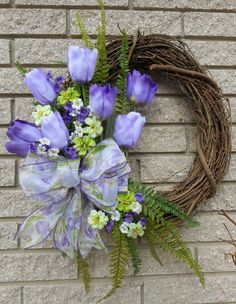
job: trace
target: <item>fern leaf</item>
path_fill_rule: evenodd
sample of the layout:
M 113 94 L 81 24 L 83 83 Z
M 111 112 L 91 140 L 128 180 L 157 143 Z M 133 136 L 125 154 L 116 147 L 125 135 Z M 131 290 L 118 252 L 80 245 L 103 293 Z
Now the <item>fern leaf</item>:
M 77 261 L 78 265 L 79 273 L 83 282 L 85 289 L 86 292 L 89 293 L 91 288 L 91 278 L 89 270 L 89 266 L 86 260 L 84 259 L 79 255 L 78 254 Z
M 148 247 L 153 258 L 162 266 L 163 266 L 163 265 L 160 258 L 159 257 L 156 251 L 155 246 L 155 240 L 154 242 L 149 232 L 148 226 L 144 234 L 144 238 Z
M 131 238 L 127 238 L 128 247 L 130 256 L 131 256 L 133 268 L 134 268 L 134 275 L 137 275 L 139 272 L 141 267 L 142 261 L 140 257 L 139 252 L 136 241 L 135 240 Z
M 201 268 L 197 262 L 192 255 L 191 251 L 182 239 L 180 234 L 175 225 L 169 221 L 163 220 L 162 224 L 148 223 L 149 227 L 148 229 L 149 235 L 152 240 L 154 244 L 158 244 L 163 250 L 168 252 L 179 260 L 187 264 L 189 268 L 193 270 L 195 274 L 199 279 L 202 285 L 205 286 L 205 280 Z
M 171 203 L 168 199 L 164 197 L 159 193 L 152 187 L 144 185 L 140 183 L 132 181 L 130 181 L 129 186 L 130 189 L 135 192 L 140 192 L 144 195 L 145 201 L 143 205 L 143 211 L 145 215 L 145 216 L 150 217 L 152 221 L 156 220 L 158 223 L 162 219 L 164 215 L 173 215 L 192 227 L 195 227 L 197 224 L 197 222 L 193 220 L 180 208 L 175 204 Z
M 126 33 L 122 31 L 122 44 L 120 52 L 120 73 L 118 77 L 117 84 L 119 94 L 118 94 L 116 102 L 116 113 L 120 114 L 129 112 L 130 108 L 130 104 L 127 99 L 126 95 L 127 79 L 127 75 L 129 71 L 128 52 L 129 49 L 128 44 L 128 38 Z
M 115 225 L 112 232 L 112 237 L 115 243 L 115 244 L 110 255 L 110 272 L 112 279 L 112 288 L 103 298 L 99 300 L 99 304 L 102 300 L 106 299 L 112 295 L 113 295 L 116 290 L 116 289 L 120 287 L 126 272 L 126 266 L 128 261 L 129 255 L 129 248 L 126 235 L 122 234 L 119 229 L 119 225 Z
M 27 69 L 26 69 L 17 61 L 15 64 L 15 65 L 17 69 L 21 75 L 22 76 L 23 76 L 27 73 Z
M 106 44 L 106 15 L 104 5 L 102 0 L 98 0 L 99 6 L 100 6 L 101 16 L 101 26 L 98 26 L 97 30 L 98 34 L 96 46 L 98 50 L 98 56 L 96 70 L 94 76 L 93 81 L 97 83 L 106 83 L 109 75 L 109 72 L 110 68 L 108 62 L 107 64 Z
M 76 16 L 77 20 L 77 24 L 79 28 L 81 36 L 82 36 L 82 39 L 86 47 L 90 48 L 91 49 L 95 48 L 94 47 L 94 46 L 90 39 L 89 35 L 87 31 L 84 23 L 79 13 Z

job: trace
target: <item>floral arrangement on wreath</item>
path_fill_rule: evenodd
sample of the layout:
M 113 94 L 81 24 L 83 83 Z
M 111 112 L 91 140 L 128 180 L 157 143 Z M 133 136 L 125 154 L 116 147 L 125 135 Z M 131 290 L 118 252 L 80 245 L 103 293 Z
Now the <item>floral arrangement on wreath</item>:
M 80 272 L 87 292 L 90 288 L 90 277 L 87 257 L 93 248 L 110 252 L 110 271 L 112 279 L 112 289 L 105 297 L 109 296 L 120 286 L 125 274 L 128 260 L 131 259 L 135 275 L 140 271 L 141 263 L 138 246 L 138 239 L 144 239 L 153 257 L 161 264 L 156 248 L 157 245 L 180 260 L 186 262 L 204 285 L 204 278 L 199 266 L 193 257 L 191 251 L 182 240 L 176 226 L 165 217 L 170 213 L 191 226 L 196 224 L 180 208 L 171 203 L 152 188 L 129 179 L 131 171 L 127 158 L 129 150 L 136 146 L 145 124 L 145 118 L 140 113 L 141 108 L 151 103 L 158 89 L 151 77 L 136 70 L 130 71 L 128 63 L 128 45 L 126 33 L 122 32 L 123 39 L 120 55 L 120 72 L 117 83 L 111 85 L 107 81 L 109 74 L 109 66 L 106 59 L 105 18 L 103 3 L 99 1 L 102 14 L 102 25 L 98 29 L 98 38 L 96 46 L 92 44 L 79 15 L 78 22 L 85 46 L 81 47 L 75 45 L 69 47 L 67 64 L 70 77 L 69 81 L 63 76 L 54 77 L 51 73 L 38 68 L 27 72 L 19 63 L 18 67 L 24 78 L 24 82 L 36 100 L 35 111 L 31 114 L 35 123 L 19 120 L 14 121 L 8 129 L 7 134 L 11 141 L 6 144 L 7 150 L 27 159 L 20 169 L 20 185 L 27 196 L 43 204 L 24 220 L 19 229 L 17 236 L 27 236 L 26 248 L 32 247 L 44 242 L 51 236 L 55 247 L 72 259 L 77 259 Z M 114 245 L 109 251 L 103 239 L 107 233 L 112 238 Z

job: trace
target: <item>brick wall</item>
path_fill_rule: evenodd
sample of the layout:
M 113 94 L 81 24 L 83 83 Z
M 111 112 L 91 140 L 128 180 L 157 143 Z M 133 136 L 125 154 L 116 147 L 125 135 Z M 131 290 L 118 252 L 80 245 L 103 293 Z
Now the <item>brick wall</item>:
M 0 155 L 0 304 L 78 304 L 91 304 L 110 287 L 107 268 L 107 257 L 99 252 L 94 253 L 91 260 L 93 278 L 93 289 L 90 295 L 85 295 L 75 264 L 52 248 L 50 243 L 43 247 L 26 251 L 22 249 L 24 241 L 13 240 L 17 225 L 34 207 L 32 203 L 26 199 L 19 187 L 17 175 L 20 159 L 7 153 L 3 145 L 6 140 L 5 131 L 11 120 L 16 118 L 30 119 L 32 104 L 32 98 L 22 82 L 14 66 L 17 59 L 27 67 L 42 66 L 56 72 L 65 69 L 54 62 L 64 59 L 68 45 L 80 43 L 78 31 L 75 24 L 75 13 L 79 11 L 89 27 L 90 33 L 95 35 L 99 14 L 98 7 L 95 0 L 0 0 L 0 132 L 1 136 Z M 198 228 L 190 230 L 182 229 L 184 239 L 188 242 L 206 275 L 206 288 L 202 289 L 188 268 L 177 262 L 167 254 L 161 254 L 164 264 L 163 268 L 156 264 L 146 250 L 142 247 L 143 267 L 139 276 L 133 278 L 130 270 L 123 288 L 111 299 L 106 303 L 166 304 L 211 303 L 223 304 L 236 303 L 236 267 L 224 261 L 224 253 L 232 249 L 219 240 L 228 237 L 222 225 L 222 218 L 216 213 L 223 207 L 232 215 L 236 215 L 236 139 L 234 131 L 232 161 L 229 171 L 222 184 L 216 197 L 200 208 L 196 218 L 201 224 Z M 202 64 L 206 65 L 219 84 L 230 101 L 232 110 L 232 121 L 236 124 L 236 0 L 115 0 L 107 2 L 108 33 L 110 37 L 119 34 L 117 23 L 131 33 L 137 28 L 146 33 L 164 33 L 182 37 L 189 45 Z M 193 158 L 195 149 L 194 140 L 195 133 L 194 118 L 189 100 L 183 96 L 175 84 L 168 82 L 163 78 L 158 81 L 160 89 L 155 101 L 145 113 L 148 122 L 141 140 L 131 157 L 135 178 L 147 183 L 155 184 L 158 189 L 168 189 L 185 176 Z M 234 230 L 236 236 L 236 226 Z

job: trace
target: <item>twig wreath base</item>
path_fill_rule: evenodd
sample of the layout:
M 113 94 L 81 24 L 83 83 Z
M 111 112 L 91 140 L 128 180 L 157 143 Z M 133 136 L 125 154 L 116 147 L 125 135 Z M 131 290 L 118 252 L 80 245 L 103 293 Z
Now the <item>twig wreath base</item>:
M 224 98 L 222 91 L 206 70 L 198 63 L 185 43 L 170 36 L 154 35 L 145 36 L 137 32 L 133 37 L 129 37 L 129 65 L 131 70 L 135 69 L 143 71 L 154 71 L 167 73 L 169 79 L 177 81 L 180 87 L 192 102 L 193 110 L 195 114 L 197 129 L 197 151 L 195 159 L 190 168 L 188 175 L 170 191 L 165 193 L 168 199 L 182 208 L 190 215 L 191 215 L 198 205 L 204 202 L 215 195 L 218 185 L 224 176 L 228 169 L 230 161 L 231 149 L 231 126 L 230 111 L 228 100 Z M 116 40 L 107 45 L 107 51 L 108 61 L 110 65 L 110 82 L 115 81 L 119 72 L 119 57 L 122 40 L 117 38 Z

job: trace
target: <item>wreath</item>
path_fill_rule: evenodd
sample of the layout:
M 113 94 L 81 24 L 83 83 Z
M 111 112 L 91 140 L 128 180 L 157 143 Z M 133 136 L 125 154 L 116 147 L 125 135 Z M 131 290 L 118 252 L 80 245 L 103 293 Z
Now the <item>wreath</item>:
M 109 297 L 120 287 L 126 272 L 127 263 L 130 259 L 136 275 L 139 271 L 141 266 L 138 239 L 143 238 L 154 259 L 161 264 L 156 248 L 158 246 L 189 266 L 199 278 L 200 282 L 204 285 L 204 277 L 200 267 L 182 238 L 177 226 L 181 222 L 194 227 L 197 223 L 189 217 L 197 205 L 215 194 L 217 185 L 227 171 L 230 159 L 230 115 L 228 105 L 216 83 L 195 59 L 185 44 L 179 40 L 166 36 L 155 35 L 145 36 L 137 32 L 133 37 L 129 37 L 122 30 L 122 37 L 106 45 L 105 13 L 102 0 L 100 0 L 102 23 L 98 28 L 98 36 L 96 46 L 92 43 L 82 20 L 78 14 L 78 23 L 85 47 L 70 46 L 68 52 L 68 63 L 69 77 L 59 76 L 55 78 L 41 69 L 25 70 L 18 62 L 17 66 L 24 78 L 25 83 L 35 98 L 35 111 L 32 113 L 34 124 L 17 119 L 9 128 L 7 134 L 11 141 L 6 144 L 7 151 L 26 158 L 20 170 L 20 184 L 27 196 L 41 202 L 42 206 L 29 215 L 20 226 L 17 236 L 26 235 L 26 247 L 31 247 L 46 242 L 48 238 L 52 238 L 56 247 L 69 257 L 77 260 L 79 269 L 86 291 L 90 291 L 90 281 L 89 266 L 87 258 L 92 248 L 104 250 L 110 253 L 110 271 L 112 279 L 112 288 L 102 299 Z M 150 70 L 166 72 L 170 79 L 177 80 L 180 86 L 193 102 L 198 132 L 196 157 L 186 178 L 168 193 L 158 193 L 154 188 L 129 179 L 131 170 L 128 161 L 129 150 L 137 144 L 145 123 L 145 118 L 140 113 L 141 108 L 151 103 L 158 89 L 157 85 L 148 74 Z M 108 251 L 104 236 L 104 232 L 112 238 L 113 246 Z

